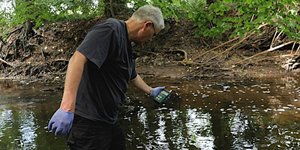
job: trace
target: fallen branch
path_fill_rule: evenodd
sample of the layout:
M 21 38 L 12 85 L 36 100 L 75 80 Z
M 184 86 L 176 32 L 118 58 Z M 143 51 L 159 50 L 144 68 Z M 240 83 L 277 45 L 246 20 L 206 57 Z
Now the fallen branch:
M 299 56 L 300 54 L 283 54 L 285 55 L 280 54 L 280 55 L 276 57 L 285 58 L 288 57 L 288 58 L 296 56 Z M 273 56 L 275 57 L 277 56 Z
M 3 63 L 7 64 L 8 66 L 15 67 L 13 65 L 6 61 L 1 58 L 0 57 L 0 61 Z
M 252 64 L 257 64 L 262 61 L 274 59 L 272 58 L 277 57 L 281 57 L 279 56 L 269 56 L 271 57 L 266 57 L 253 61 L 247 63 L 242 66 L 249 66 L 247 65 L 254 63 Z
M 300 49 L 300 42 L 298 46 L 298 47 L 295 53 L 296 54 L 298 54 L 298 52 Z
M 277 46 L 269 49 L 260 53 L 254 55 L 245 59 L 238 62 L 235 64 L 240 64 L 240 63 L 253 58 L 260 55 L 270 52 L 271 52 L 278 49 L 282 47 L 290 44 L 294 42 L 292 41 L 285 43 Z
M 270 45 L 270 48 L 272 48 L 274 42 L 278 31 L 277 32 L 277 27 L 275 31 L 275 32 Z
M 291 54 L 293 54 L 293 51 L 295 47 L 296 43 L 297 42 L 294 42 L 292 47 L 291 50 Z
M 222 43 L 222 44 L 207 51 L 202 54 L 199 55 L 195 58 L 192 60 L 196 60 L 208 53 L 215 50 L 220 48 L 221 47 L 226 45 L 240 38 L 238 37 L 233 39 L 232 39 L 224 43 Z
M 6 44 L 6 43 L 0 35 L 0 42 L 2 42 L 5 46 Z
M 21 27 L 17 28 L 11 32 L 7 34 L 7 37 L 11 37 L 9 36 L 11 35 L 17 31 L 21 30 L 23 27 L 22 25 Z
M 214 57 L 213 57 L 205 62 L 204 64 L 207 63 L 212 60 L 218 57 L 222 54 L 233 49 L 239 45 L 239 44 L 243 43 L 243 42 L 254 34 L 256 33 L 254 32 L 251 33 L 247 36 L 245 37 L 237 43 L 232 46 L 224 51 L 220 53 Z M 256 29 L 260 29 L 265 26 L 269 24 L 263 24 L 261 25 Z M 240 38 L 236 38 L 234 39 L 233 39 L 229 41 L 228 42 L 229 43 L 236 40 L 237 39 L 238 39 Z M 225 43 L 223 44 L 227 44 L 227 42 Z M 212 49 L 214 50 L 217 48 Z
M 51 61 L 51 63 L 56 62 L 69 62 L 69 60 L 61 58 L 62 59 L 56 59 Z
M 46 57 L 42 47 L 40 45 L 32 43 L 28 43 L 28 45 L 32 45 L 38 47 L 40 50 L 44 61 L 46 61 Z
M 205 62 L 204 64 L 207 63 L 212 60 L 218 57 L 222 54 L 233 49 L 238 46 L 238 45 L 242 43 L 247 39 L 254 34 L 254 32 L 250 34 L 241 40 L 240 41 L 229 48 L 215 56 L 216 57 L 213 57 Z
M 281 32 L 278 33 L 277 28 L 276 29 L 275 33 L 275 32 L 272 40 L 270 45 L 270 49 L 273 48 L 273 45 L 274 45 L 275 41 L 278 40 L 279 37 L 281 36 L 282 33 L 284 32 L 281 31 Z M 278 33 L 278 34 L 277 33 Z

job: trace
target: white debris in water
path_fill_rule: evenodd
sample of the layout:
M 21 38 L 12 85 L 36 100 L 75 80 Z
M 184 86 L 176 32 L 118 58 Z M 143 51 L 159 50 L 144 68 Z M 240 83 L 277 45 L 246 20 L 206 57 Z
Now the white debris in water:
M 209 97 L 209 95 L 205 94 L 203 94 L 202 97 L 203 98 Z
M 270 91 L 263 91 L 262 93 L 266 94 L 270 94 Z
M 274 111 L 283 112 L 286 110 L 281 108 Z
M 265 112 L 272 111 L 272 109 L 270 108 L 268 108 L 263 111 Z
M 233 109 L 232 108 L 228 108 L 227 111 L 232 111 Z

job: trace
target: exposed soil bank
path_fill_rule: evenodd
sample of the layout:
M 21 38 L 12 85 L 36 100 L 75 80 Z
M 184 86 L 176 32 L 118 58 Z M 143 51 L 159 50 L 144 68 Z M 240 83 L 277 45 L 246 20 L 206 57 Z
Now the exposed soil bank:
M 273 33 L 269 28 L 264 28 L 262 34 L 252 35 L 247 38 L 225 39 L 208 39 L 194 36 L 194 28 L 192 24 L 186 21 L 179 22 L 169 21 L 166 24 L 166 29 L 151 41 L 141 46 L 133 46 L 137 56 L 137 71 L 144 77 L 163 77 L 192 79 L 211 78 L 238 77 L 271 77 L 292 74 L 281 67 L 285 61 L 296 55 L 291 55 L 291 45 L 286 45 L 275 51 L 256 56 L 252 59 L 246 60 L 245 59 L 258 54 L 269 48 Z M 45 26 L 34 31 L 30 34 L 25 34 L 22 27 L 17 28 L 9 34 L 8 38 L 0 45 L 1 50 L 0 53 L 1 59 L 0 63 L 1 73 L 0 78 L 5 79 L 15 79 L 46 80 L 50 81 L 63 80 L 66 72 L 68 61 L 71 56 L 92 26 L 103 19 L 101 18 L 93 20 L 72 22 L 62 22 L 45 25 Z M 283 37 L 282 41 L 288 40 Z

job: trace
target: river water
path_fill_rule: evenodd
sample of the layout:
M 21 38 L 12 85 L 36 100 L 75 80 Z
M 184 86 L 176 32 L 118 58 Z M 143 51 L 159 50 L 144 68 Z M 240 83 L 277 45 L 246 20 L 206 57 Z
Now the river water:
M 126 146 L 128 150 L 140 149 L 183 150 L 195 150 L 199 149 L 208 150 L 217 149 L 228 150 L 232 149 L 236 150 L 245 149 L 253 150 L 258 149 L 300 149 L 300 80 L 299 76 L 285 76 L 285 77 L 257 79 L 234 79 L 210 80 L 206 79 L 189 81 L 185 80 L 163 79 L 156 80 L 152 79 L 146 79 L 149 84 L 153 86 L 165 85 L 168 90 L 173 90 L 174 96 L 165 104 L 158 104 L 153 101 L 146 95 L 140 92 L 133 87 L 129 88 L 126 105 L 121 109 L 120 122 L 126 137 Z M 57 85 L 6 81 L 0 81 L 0 149 L 11 150 L 19 149 L 58 150 L 67 149 L 64 137 L 56 137 L 51 133 L 46 130 L 47 123 L 60 104 L 60 100 L 62 93 L 62 84 Z

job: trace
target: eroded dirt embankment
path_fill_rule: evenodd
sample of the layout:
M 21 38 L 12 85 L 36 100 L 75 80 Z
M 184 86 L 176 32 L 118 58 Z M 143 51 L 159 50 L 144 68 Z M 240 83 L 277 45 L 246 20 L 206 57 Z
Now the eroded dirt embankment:
M 173 21 L 166 21 L 166 29 L 151 41 L 143 45 L 134 46 L 134 50 L 137 56 L 137 69 L 140 74 L 145 77 L 165 77 L 193 79 L 219 77 L 270 77 L 280 75 L 285 75 L 287 72 L 281 66 L 285 60 L 292 57 L 291 52 L 291 43 L 285 44 L 290 41 L 284 37 L 280 37 L 281 43 L 272 43 L 278 45 L 286 44 L 279 49 L 266 53 L 263 52 L 269 49 L 271 41 L 275 33 L 268 27 L 263 28 L 261 34 L 249 34 L 247 37 L 230 39 L 225 38 L 221 39 L 212 39 L 197 37 L 194 36 L 195 28 L 191 23 L 186 21 L 177 22 Z M 59 80 L 63 80 L 69 59 L 89 30 L 92 26 L 104 18 L 99 18 L 94 20 L 70 22 L 62 22 L 50 24 L 28 33 L 23 27 L 17 27 L 9 34 L 7 39 L 2 41 L 0 47 L 0 58 L 1 78 L 7 79 L 8 78 L 18 79 L 47 80 L 52 81 Z M 256 56 L 251 59 L 247 59 L 252 56 Z

